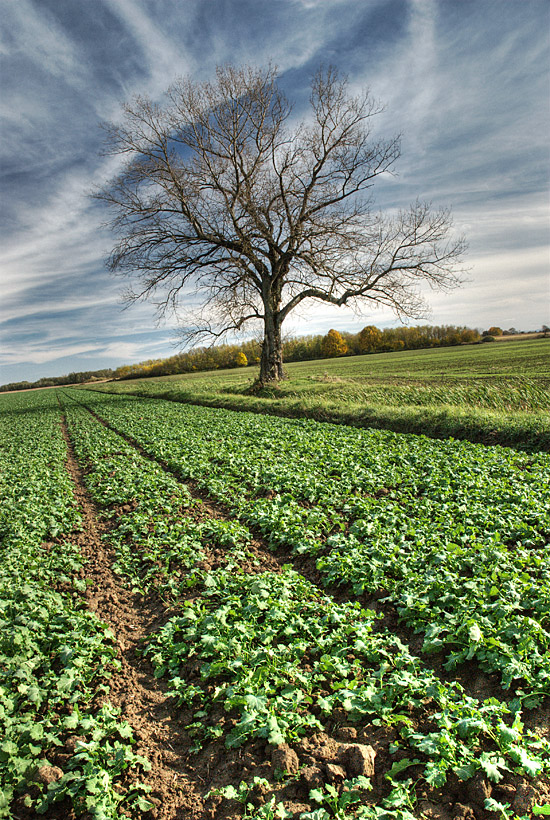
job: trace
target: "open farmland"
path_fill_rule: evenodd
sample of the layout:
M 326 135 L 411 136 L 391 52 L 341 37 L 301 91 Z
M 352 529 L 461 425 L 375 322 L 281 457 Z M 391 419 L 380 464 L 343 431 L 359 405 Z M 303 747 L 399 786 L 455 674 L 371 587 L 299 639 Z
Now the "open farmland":
M 547 571 L 550 549 L 550 455 L 476 444 L 210 408 L 140 397 L 67 389 L 1 397 L 2 520 L 1 609 L 3 622 L 0 679 L 2 740 L 0 758 L 5 817 L 62 816 L 188 818 L 272 817 L 324 818 L 500 820 L 546 813 L 550 800 L 550 588 Z
M 550 449 L 550 339 L 529 339 L 498 344 L 466 345 L 448 348 L 413 350 L 285 364 L 288 379 L 258 393 L 249 391 L 256 369 L 245 368 L 107 383 L 96 388 L 104 391 L 166 398 L 170 400 L 296 417 L 304 417 L 441 437 L 451 436 L 484 443 L 520 447 L 527 450 Z

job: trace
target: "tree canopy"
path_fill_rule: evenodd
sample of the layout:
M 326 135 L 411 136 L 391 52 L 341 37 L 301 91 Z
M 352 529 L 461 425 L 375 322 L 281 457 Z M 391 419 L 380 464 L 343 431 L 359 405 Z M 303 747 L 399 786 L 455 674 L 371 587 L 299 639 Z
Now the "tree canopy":
M 322 354 L 327 357 L 335 357 L 345 355 L 348 351 L 348 345 L 340 333 L 334 329 L 330 329 L 322 341 L 321 346 Z
M 374 138 L 371 125 L 382 109 L 368 92 L 352 96 L 347 81 L 333 69 L 318 72 L 312 81 L 309 113 L 300 124 L 294 121 L 290 104 L 279 87 L 277 71 L 273 68 L 222 67 L 212 82 L 177 81 L 168 91 L 162 106 L 140 96 L 125 106 L 123 123 L 107 126 L 109 150 L 124 159 L 121 170 L 97 195 L 113 209 L 112 227 L 118 238 L 110 258 L 111 268 L 129 276 L 128 300 L 153 299 L 161 314 L 172 308 L 179 314 L 186 340 L 215 339 L 260 324 L 263 331 L 260 382 L 283 378 L 281 328 L 287 316 L 301 304 L 314 300 L 337 306 L 352 305 L 358 309 L 383 304 L 402 317 L 424 316 L 426 306 L 418 287 L 423 283 L 442 289 L 458 286 L 464 240 L 452 236 L 450 212 L 418 201 L 407 210 L 392 215 L 375 211 L 371 189 L 377 178 L 391 170 L 399 156 L 399 138 Z

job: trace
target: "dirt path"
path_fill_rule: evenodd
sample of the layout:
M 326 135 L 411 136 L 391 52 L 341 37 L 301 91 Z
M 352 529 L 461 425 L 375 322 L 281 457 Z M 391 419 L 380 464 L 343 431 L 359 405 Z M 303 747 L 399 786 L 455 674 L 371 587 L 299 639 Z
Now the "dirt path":
M 189 742 L 184 729 L 187 716 L 166 693 L 167 686 L 164 682 L 155 678 L 149 662 L 138 654 L 141 641 L 163 624 L 170 615 L 163 603 L 152 596 L 146 598 L 132 593 L 123 586 L 112 570 L 113 555 L 102 539 L 106 531 L 105 524 L 98 518 L 98 510 L 85 489 L 82 471 L 76 460 L 64 417 L 62 428 L 68 451 L 67 468 L 74 482 L 75 496 L 84 518 L 84 528 L 76 538 L 86 562 L 86 577 L 90 582 L 84 597 L 89 608 L 111 627 L 116 638 L 121 669 L 111 677 L 109 694 L 105 699 L 121 709 L 122 716 L 132 727 L 138 743 L 135 749 L 152 763 L 151 771 L 142 778 L 152 789 L 149 799 L 157 806 L 150 814 L 158 820 L 170 820 L 177 817 L 204 817 L 204 805 L 197 787 L 197 779 L 187 762 Z

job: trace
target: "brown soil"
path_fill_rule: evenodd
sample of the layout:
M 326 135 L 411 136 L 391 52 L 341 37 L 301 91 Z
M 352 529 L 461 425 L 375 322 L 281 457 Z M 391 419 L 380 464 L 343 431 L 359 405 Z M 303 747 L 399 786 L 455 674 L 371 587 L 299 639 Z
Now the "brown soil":
M 153 593 L 145 598 L 128 591 L 111 569 L 114 556 L 101 538 L 107 530 L 84 486 L 82 471 L 76 461 L 65 423 L 63 427 L 69 452 L 68 463 L 86 525 L 77 540 L 87 561 L 86 570 L 90 584 L 85 595 L 89 607 L 111 626 L 117 640 L 121 670 L 113 675 L 108 701 L 121 708 L 122 716 L 132 726 L 138 742 L 136 751 L 152 761 L 151 773 L 142 778 L 152 789 L 150 798 L 156 807 L 149 815 L 159 820 L 233 818 L 242 815 L 241 803 L 216 797 L 204 799 L 205 792 L 257 776 L 268 779 L 271 792 L 297 817 L 301 811 L 312 809 L 308 799 L 309 789 L 321 782 L 337 783 L 342 774 L 351 776 L 342 752 L 347 744 L 369 746 L 377 753 L 372 792 L 367 793 L 367 802 L 375 803 L 389 790 L 383 775 L 397 758 L 389 754 L 389 745 L 397 736 L 395 728 L 350 725 L 345 712 L 334 713 L 326 726 L 327 734 L 319 733 L 290 746 L 275 748 L 261 740 L 232 751 L 225 748 L 223 736 L 193 755 L 190 750 L 193 741 L 185 727 L 194 720 L 193 709 L 177 706 L 174 699 L 166 696 L 167 685 L 153 676 L 152 666 L 138 653 L 141 642 L 173 615 Z M 479 778 L 465 783 L 449 780 L 444 789 L 434 790 L 419 785 L 417 814 L 436 820 L 494 820 L 494 815 L 483 810 L 483 800 L 487 795 L 511 804 L 516 812 L 525 814 L 533 802 L 550 803 L 550 785 L 546 779 L 537 786 L 518 776 L 508 776 L 503 783 L 494 786 Z M 257 532 L 250 548 L 259 563 L 251 562 L 246 571 L 279 571 L 283 564 L 290 563 L 309 580 L 321 587 L 321 580 L 312 558 L 279 551 L 274 555 Z M 480 697 L 504 695 L 497 682 L 472 665 L 456 674 L 470 694 Z M 384 613 L 384 625 L 411 642 L 413 652 L 419 639 L 399 624 L 395 610 L 371 596 L 360 602 Z M 187 482 L 192 494 L 204 502 L 192 514 L 220 518 L 230 518 L 229 513 Z M 213 549 L 200 565 L 209 570 L 224 563 L 224 551 Z M 227 733 L 235 723 L 235 716 L 221 712 L 213 719 Z M 294 776 L 280 779 L 278 770 L 282 759 L 290 769 L 301 767 Z M 338 601 L 354 598 L 346 588 L 328 590 Z M 250 793 L 249 801 L 261 805 L 265 789 L 258 787 Z M 199 671 L 191 664 L 179 674 L 189 678 L 196 677 Z M 150 460 L 150 456 L 129 437 L 122 437 Z M 161 460 L 151 459 L 173 473 Z M 93 413 L 102 424 L 109 425 Z

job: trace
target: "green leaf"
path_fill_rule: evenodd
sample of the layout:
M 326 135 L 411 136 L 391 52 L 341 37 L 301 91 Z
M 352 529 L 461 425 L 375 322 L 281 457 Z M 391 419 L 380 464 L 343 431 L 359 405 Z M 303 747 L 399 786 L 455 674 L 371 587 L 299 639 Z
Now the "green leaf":
M 433 788 L 440 788 L 445 784 L 447 777 L 445 769 L 445 763 L 442 761 L 430 761 L 427 765 L 425 771 L 425 779 Z
M 136 804 L 139 809 L 143 811 L 148 811 L 154 808 L 154 804 L 145 798 L 140 795 L 137 799 Z
M 250 708 L 259 712 L 261 712 L 265 710 L 267 702 L 267 698 L 261 696 L 251 695 L 246 695 L 245 700 L 246 705 Z
M 268 737 L 268 743 L 279 746 L 285 742 L 285 736 L 280 730 L 278 726 L 270 730 Z
M 233 785 L 230 785 L 220 790 L 224 797 L 228 799 L 239 799 L 239 793 Z
M 477 643 L 481 641 L 482 637 L 482 632 L 478 624 L 474 623 L 469 629 L 469 636 L 470 640 Z
M 18 750 L 18 746 L 14 742 L 9 740 L 5 740 L 0 746 L 0 759 L 5 759 L 11 756 L 16 754 Z
M 499 756 L 492 756 L 487 753 L 483 753 L 479 760 L 480 764 L 488 779 L 494 782 L 499 782 L 503 777 L 501 769 L 508 770 L 506 764 L 503 758 Z
M 325 799 L 325 793 L 320 789 L 312 789 L 309 793 L 309 798 L 314 801 L 318 803 L 323 803 Z
M 63 723 L 66 729 L 74 729 L 78 727 L 79 721 L 79 717 L 76 711 L 73 713 L 68 715 L 64 718 Z
M 531 777 L 537 777 L 540 773 L 542 769 L 542 762 L 530 756 L 526 750 L 519 747 L 515 747 L 512 754 L 514 758 L 521 766 L 524 771 Z
M 420 763 L 422 762 L 418 759 L 403 758 L 402 760 L 394 762 L 390 770 L 386 773 L 385 777 L 390 780 L 400 773 L 405 770 L 409 767 Z
M 44 727 L 40 724 L 34 724 L 31 728 L 29 734 L 31 739 L 37 740 L 41 739 L 44 735 Z

